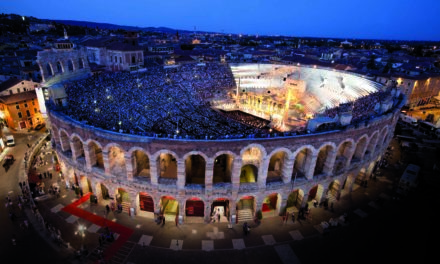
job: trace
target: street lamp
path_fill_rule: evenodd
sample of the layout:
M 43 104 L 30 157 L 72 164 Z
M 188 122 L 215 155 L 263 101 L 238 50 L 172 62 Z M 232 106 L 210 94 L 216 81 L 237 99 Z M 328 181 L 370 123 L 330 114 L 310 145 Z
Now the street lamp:
M 84 247 L 84 243 L 85 231 L 86 230 L 85 226 L 80 224 L 78 227 L 78 231 L 75 233 L 78 234 L 81 238 L 81 251 L 82 251 Z

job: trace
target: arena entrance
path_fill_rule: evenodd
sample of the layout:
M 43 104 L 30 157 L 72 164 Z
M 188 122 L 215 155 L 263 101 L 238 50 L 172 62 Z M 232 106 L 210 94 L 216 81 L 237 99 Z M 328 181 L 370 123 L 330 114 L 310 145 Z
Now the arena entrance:
M 211 205 L 211 211 L 210 215 L 211 217 L 211 221 L 213 221 L 217 222 L 218 220 L 218 215 L 220 215 L 220 222 L 224 223 L 228 221 L 230 216 L 229 213 L 229 200 L 228 200 L 224 198 L 219 198 L 215 200 L 214 200 L 212 204 Z
M 286 211 L 289 215 L 290 214 L 293 212 L 296 214 L 298 212 L 302 205 L 302 203 L 304 196 L 304 191 L 300 189 L 299 189 L 290 193 L 290 194 L 288 197 L 286 204 Z
M 240 183 L 252 183 L 257 182 L 258 176 L 258 168 L 254 165 L 250 164 L 246 164 L 248 165 L 243 166 L 241 170 L 240 177 Z
M 117 207 L 116 209 L 120 210 L 123 212 L 129 213 L 129 212 L 131 205 L 131 200 L 129 194 L 126 190 L 122 188 L 118 188 L 116 194 L 116 201 Z
M 82 188 L 83 194 L 87 194 L 88 192 L 93 193 L 91 185 L 90 179 L 89 179 L 85 176 L 81 175 L 80 178 L 80 180 Z
M 255 198 L 251 196 L 246 196 L 242 198 L 241 198 L 239 202 L 237 204 L 237 222 L 246 221 L 250 222 L 253 221 L 254 212 L 255 204 Z
M 179 214 L 179 204 L 177 200 L 174 197 L 170 196 L 163 196 L 161 199 L 161 212 L 164 216 L 166 221 L 171 222 L 176 222 Z
M 205 214 L 204 202 L 200 199 L 195 197 L 187 200 L 185 206 L 185 223 L 204 223 L 204 212 Z
M 154 219 L 154 202 L 152 198 L 148 193 L 144 192 L 140 192 L 138 196 L 139 196 L 139 200 L 138 198 L 139 204 L 139 215 L 144 216 L 149 218 Z
M 108 189 L 107 188 L 104 184 L 100 183 L 102 184 L 100 184 L 101 190 L 102 199 L 106 200 L 110 198 Z
M 267 217 L 271 217 L 278 216 L 280 204 L 281 204 L 281 198 L 279 194 L 275 193 L 274 193 L 265 197 L 264 201 L 263 199 L 262 207 L 261 209 L 263 214 L 263 218 Z
M 318 184 L 311 188 L 309 191 L 308 197 L 309 207 L 314 206 L 314 201 L 316 201 L 319 206 L 319 202 L 320 203 L 322 197 L 324 188 L 323 187 L 322 185 Z

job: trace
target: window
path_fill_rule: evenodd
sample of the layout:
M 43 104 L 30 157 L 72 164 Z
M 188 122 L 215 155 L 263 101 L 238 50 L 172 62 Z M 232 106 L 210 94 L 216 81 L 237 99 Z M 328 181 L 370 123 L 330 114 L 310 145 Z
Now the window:
M 29 118 L 31 115 L 29 110 L 26 110 L 26 113 Z
M 35 107 L 34 109 L 34 112 L 37 113 L 38 113 L 38 111 Z
M 113 62 L 113 58 L 114 57 L 110 56 L 110 62 Z
M 11 90 L 9 90 L 10 95 L 14 94 L 13 93 L 13 91 Z
M 32 101 L 32 105 L 35 105 L 35 103 L 36 102 Z
M 115 60 L 115 63 L 117 63 L 117 56 L 114 56 Z
M 20 109 L 20 107 L 17 103 L 16 105 L 16 109 Z
M 18 112 L 18 117 L 21 118 L 22 118 L 22 113 L 20 112 Z
M 25 91 L 27 91 L 27 89 L 25 88 L 22 89 Z
M 17 88 L 17 93 L 20 93 L 20 88 Z
M 28 106 L 27 103 L 24 104 L 25 108 L 29 107 Z
M 119 62 L 122 63 L 122 57 L 119 57 Z

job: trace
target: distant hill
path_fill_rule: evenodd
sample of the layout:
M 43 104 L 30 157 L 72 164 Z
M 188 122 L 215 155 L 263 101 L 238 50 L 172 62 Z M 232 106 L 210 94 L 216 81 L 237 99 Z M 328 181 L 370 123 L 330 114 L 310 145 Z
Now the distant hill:
M 87 21 L 65 20 L 59 20 L 41 19 L 44 21 L 48 21 L 48 22 L 52 21 L 63 24 L 75 26 L 79 26 L 92 28 L 96 28 L 96 27 L 104 29 L 110 29 L 114 30 L 118 29 L 129 30 L 148 31 L 155 32 L 174 33 L 178 31 L 182 33 L 186 32 L 187 33 L 194 32 L 185 30 L 175 29 L 164 27 L 143 27 L 131 26 L 119 25 L 108 23 L 91 22 Z

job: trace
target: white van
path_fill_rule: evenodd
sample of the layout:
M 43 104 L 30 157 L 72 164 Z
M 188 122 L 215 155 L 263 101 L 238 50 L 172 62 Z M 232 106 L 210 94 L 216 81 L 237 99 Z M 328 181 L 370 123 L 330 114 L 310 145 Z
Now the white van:
M 416 118 L 403 114 L 400 114 L 400 118 L 402 121 L 407 123 L 414 127 L 418 126 L 418 123 Z
M 412 189 L 416 188 L 418 184 L 419 177 L 420 167 L 414 164 L 409 164 L 406 168 L 400 179 L 397 190 L 397 192 L 401 194 L 405 194 Z
M 7 135 L 6 138 L 6 145 L 9 146 L 15 146 L 15 142 L 14 137 L 13 135 Z

